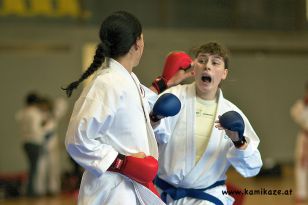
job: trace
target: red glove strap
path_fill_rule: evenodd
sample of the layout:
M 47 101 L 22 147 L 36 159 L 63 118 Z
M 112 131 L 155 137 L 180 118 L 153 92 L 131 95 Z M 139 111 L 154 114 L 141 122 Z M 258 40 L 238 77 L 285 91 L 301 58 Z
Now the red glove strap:
M 119 153 L 118 155 L 108 170 L 109 171 L 120 171 L 123 166 L 124 168 L 126 161 L 126 156 Z
M 242 146 L 247 142 L 244 136 L 243 138 L 237 141 L 232 141 L 234 145 L 236 148 L 240 148 Z
M 164 78 L 160 76 L 158 77 L 154 80 L 152 84 L 157 91 L 158 93 L 159 94 L 165 90 L 167 89 L 167 80 Z

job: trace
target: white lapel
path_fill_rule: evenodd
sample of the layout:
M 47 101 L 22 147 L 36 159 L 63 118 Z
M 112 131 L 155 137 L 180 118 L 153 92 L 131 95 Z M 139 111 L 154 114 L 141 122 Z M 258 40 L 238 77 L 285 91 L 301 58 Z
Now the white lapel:
M 195 104 L 195 98 L 193 97 L 189 103 L 191 107 L 188 107 L 187 113 L 190 113 L 190 117 L 187 119 L 191 119 L 187 124 L 188 131 L 187 144 L 187 149 L 193 150 L 190 153 L 190 159 L 193 164 L 189 163 L 188 166 L 191 170 L 187 174 L 182 182 L 183 186 L 186 186 L 192 184 L 192 182 L 198 180 L 199 176 L 206 172 L 210 169 L 210 168 L 215 162 L 218 157 L 219 153 L 219 147 L 224 136 L 224 132 L 217 129 L 217 128 L 213 127 L 212 130 L 208 145 L 205 151 L 199 161 L 195 164 L 196 147 L 195 146 L 195 124 L 191 124 L 190 122 L 194 122 L 195 116 L 194 108 Z M 222 100 L 223 98 L 221 90 L 219 90 L 218 105 L 215 120 L 218 119 L 218 115 L 222 114 L 224 109 L 223 108 Z M 190 89 L 191 94 L 193 93 L 195 97 L 195 87 Z
M 195 104 L 196 94 L 195 96 L 196 91 L 195 87 L 195 83 L 191 83 L 188 87 L 186 99 L 186 108 L 185 112 L 186 116 L 180 116 L 186 118 L 186 148 L 187 152 L 186 157 L 186 173 L 190 172 L 192 167 L 194 167 L 195 161 L 194 163 L 196 150 L 195 143 L 194 135 L 195 125 L 195 111 L 194 113 L 195 108 Z
M 157 196 L 151 191 L 149 189 L 142 185 L 132 180 L 131 180 L 135 190 L 135 192 L 139 201 L 141 205 L 165 205 L 165 203 Z
M 141 86 L 141 85 L 138 79 L 134 73 L 131 73 L 131 76 L 135 83 L 138 89 L 139 97 L 140 97 L 140 101 L 145 117 L 147 133 L 148 135 L 147 134 L 149 145 L 150 153 L 154 158 L 158 159 L 158 148 L 157 143 L 154 132 L 150 123 L 148 108 L 148 106 L 146 106 L 147 101 L 145 102 L 144 103 L 145 97 L 145 92 Z

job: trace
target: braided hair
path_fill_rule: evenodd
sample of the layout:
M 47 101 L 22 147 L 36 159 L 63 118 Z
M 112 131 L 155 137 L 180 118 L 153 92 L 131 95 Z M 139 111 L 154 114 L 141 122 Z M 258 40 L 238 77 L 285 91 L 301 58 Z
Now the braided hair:
M 99 33 L 100 41 L 101 41 L 97 46 L 93 61 L 87 69 L 81 76 L 79 79 L 69 84 L 66 88 L 62 88 L 66 93 L 69 98 L 72 94 L 73 90 L 75 90 L 79 85 L 82 82 L 90 76 L 101 67 L 104 62 L 106 57 L 115 59 L 124 55 L 128 53 L 131 47 L 137 40 L 141 36 L 142 32 L 142 27 L 139 21 L 136 17 L 129 13 L 124 11 L 115 12 L 109 16 L 102 22 Z

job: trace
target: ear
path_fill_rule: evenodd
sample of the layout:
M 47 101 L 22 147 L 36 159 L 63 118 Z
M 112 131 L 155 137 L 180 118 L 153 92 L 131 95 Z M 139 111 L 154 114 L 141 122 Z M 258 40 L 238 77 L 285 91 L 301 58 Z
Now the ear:
M 226 68 L 225 67 L 224 72 L 222 78 L 222 80 L 225 80 L 227 77 L 228 73 L 228 69 Z
M 132 50 L 137 51 L 140 47 L 140 43 L 138 43 L 138 38 L 135 43 L 132 45 L 131 49 L 134 49 Z
M 134 52 L 138 50 L 139 48 L 140 50 L 140 42 L 138 45 L 138 38 L 135 43 L 131 46 L 130 51 L 131 52 L 133 52 L 134 50 Z
M 138 37 L 135 43 L 138 50 L 139 49 L 143 49 L 144 45 L 143 33 L 142 35 L 141 33 L 140 37 Z

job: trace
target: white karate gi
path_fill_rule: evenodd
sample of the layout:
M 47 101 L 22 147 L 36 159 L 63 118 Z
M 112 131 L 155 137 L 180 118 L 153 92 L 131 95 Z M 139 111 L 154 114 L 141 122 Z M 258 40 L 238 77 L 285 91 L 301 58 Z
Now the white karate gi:
M 43 195 L 47 193 L 50 194 L 56 194 L 60 192 L 61 186 L 61 172 L 60 159 L 59 138 L 57 128 L 61 118 L 66 114 L 67 109 L 68 105 L 66 100 L 62 98 L 56 98 L 53 102 L 53 109 L 51 114 L 49 110 L 43 114 L 48 115 L 46 116 L 47 122 L 45 126 L 46 130 L 44 134 L 45 138 L 42 145 L 42 150 L 38 165 L 38 179 L 36 183 L 38 194 Z M 46 134 L 50 135 L 48 139 L 46 139 Z
M 42 125 L 43 120 L 44 122 L 44 116 L 41 111 L 35 104 L 31 106 L 24 107 L 24 108 L 17 112 L 16 116 L 15 116 L 18 123 L 19 123 L 22 140 L 25 143 L 31 143 L 40 145 L 43 143 L 44 137 L 44 133 L 46 132 L 46 128 Z
M 28 175 L 27 196 L 35 196 L 40 194 L 38 183 L 40 178 L 39 160 L 41 156 L 41 148 L 44 140 L 44 136 L 46 131 L 46 127 L 42 125 L 44 119 L 44 115 L 37 105 L 33 105 L 25 107 L 16 114 L 16 119 L 20 126 L 20 130 L 23 143 L 23 147 L 25 151 L 28 161 Z
M 195 164 L 196 149 L 194 140 L 195 136 L 194 132 L 195 126 L 195 100 L 196 96 L 195 83 L 187 85 L 179 85 L 167 90 L 166 92 L 175 94 L 181 101 L 181 109 L 180 113 L 173 117 L 166 118 L 155 129 L 155 133 L 159 146 L 159 152 L 160 156 L 159 161 L 160 168 L 158 174 L 161 179 L 176 187 L 199 189 L 205 188 L 213 184 L 218 181 L 226 179 L 226 172 L 231 164 L 239 173 L 245 177 L 255 176 L 259 172 L 262 165 L 261 157 L 257 148 L 259 143 L 259 139 L 245 115 L 233 104 L 224 98 L 220 89 L 219 95 L 217 111 L 215 119 L 218 119 L 218 115 L 221 115 L 226 112 L 232 110 L 237 111 L 243 117 L 245 124 L 245 130 L 244 135 L 248 143 L 247 149 L 243 150 L 237 149 L 226 135 L 224 131 L 218 129 L 213 126 L 209 142 L 206 150 L 199 162 Z M 222 185 L 206 191 L 205 192 L 219 198 L 225 204 L 233 204 L 233 199 L 231 196 L 223 195 L 221 191 L 226 190 L 226 186 Z M 167 204 L 187 205 L 192 204 L 214 204 L 204 200 L 193 199 L 186 197 L 169 203 L 170 197 Z
M 141 85 L 134 73 L 129 73 L 121 64 L 110 58 L 108 69 L 99 70 L 95 78 L 83 91 L 75 105 L 66 136 L 66 148 L 69 153 L 85 170 L 82 180 L 78 200 L 78 204 L 91 205 L 100 205 L 104 204 L 117 205 L 122 205 L 126 204 L 131 205 L 138 204 L 155 205 L 164 204 L 158 197 L 145 187 L 120 174 L 112 172 L 106 171 L 113 162 L 118 153 L 129 155 L 140 152 L 158 158 L 158 148 L 148 115 L 150 108 Z

